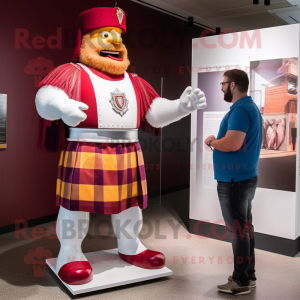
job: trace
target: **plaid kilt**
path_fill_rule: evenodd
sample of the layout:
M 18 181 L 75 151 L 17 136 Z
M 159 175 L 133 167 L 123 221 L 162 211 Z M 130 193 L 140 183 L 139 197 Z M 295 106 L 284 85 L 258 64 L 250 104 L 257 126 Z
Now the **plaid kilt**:
M 103 214 L 116 214 L 131 207 L 138 206 L 142 209 L 147 208 L 147 188 L 144 163 L 142 151 L 139 143 L 122 143 L 118 144 L 106 143 L 68 142 L 64 151 L 61 152 L 58 171 L 56 194 L 56 204 L 72 211 L 82 211 Z

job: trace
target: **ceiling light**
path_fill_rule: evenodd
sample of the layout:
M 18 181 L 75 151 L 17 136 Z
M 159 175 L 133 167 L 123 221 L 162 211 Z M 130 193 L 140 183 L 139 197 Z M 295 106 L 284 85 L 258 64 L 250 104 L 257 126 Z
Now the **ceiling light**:
M 191 27 L 193 26 L 194 22 L 194 18 L 192 17 L 188 17 L 188 26 Z

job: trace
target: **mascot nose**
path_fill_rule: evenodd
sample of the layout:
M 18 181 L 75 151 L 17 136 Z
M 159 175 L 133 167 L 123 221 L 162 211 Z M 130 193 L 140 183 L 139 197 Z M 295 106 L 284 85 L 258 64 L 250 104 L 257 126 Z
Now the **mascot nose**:
M 113 29 L 114 30 L 111 30 L 112 39 L 111 43 L 117 45 L 121 45 L 122 41 L 122 39 L 120 35 Z

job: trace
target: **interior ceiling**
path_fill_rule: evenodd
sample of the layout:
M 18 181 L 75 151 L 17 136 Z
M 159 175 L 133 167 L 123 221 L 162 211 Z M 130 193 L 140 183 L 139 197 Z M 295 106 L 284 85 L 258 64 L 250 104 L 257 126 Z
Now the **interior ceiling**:
M 250 29 L 263 28 L 283 25 L 288 24 L 285 20 L 280 18 L 277 13 L 288 12 L 295 10 L 300 9 L 296 2 L 300 4 L 300 0 L 271 0 L 271 6 L 264 6 L 264 0 L 260 0 L 258 5 L 254 5 L 252 0 L 232 0 L 228 1 L 222 0 L 148 0 L 138 1 L 132 0 L 138 3 L 149 4 L 186 18 L 190 16 L 194 17 L 195 22 L 214 28 L 216 27 L 229 28 L 239 31 L 243 28 Z M 290 23 L 298 23 L 293 21 Z

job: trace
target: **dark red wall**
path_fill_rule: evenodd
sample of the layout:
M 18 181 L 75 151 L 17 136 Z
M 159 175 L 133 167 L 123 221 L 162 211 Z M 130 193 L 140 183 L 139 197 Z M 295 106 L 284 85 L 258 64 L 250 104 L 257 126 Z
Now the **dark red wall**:
M 0 36 L 1 40 L 0 63 L 0 93 L 8 94 L 7 138 L 8 148 L 0 151 L 0 227 L 14 223 L 16 219 L 33 219 L 57 213 L 58 209 L 55 205 L 55 191 L 56 175 L 59 153 L 42 153 L 36 149 L 38 117 L 34 101 L 37 90 L 36 84 L 49 70 L 52 61 L 54 67 L 70 61 L 73 53 L 73 36 L 77 28 L 77 17 L 84 10 L 98 6 L 114 6 L 115 1 L 55 1 L 17 1 L 2 1 L 0 13 Z M 124 36 L 124 42 L 128 49 L 131 66 L 129 71 L 136 73 L 147 81 L 160 93 L 161 76 L 164 78 L 164 97 L 171 99 L 178 99 L 186 86 L 190 85 L 191 77 L 188 69 L 191 64 L 191 39 L 199 36 L 201 32 L 200 27 L 188 27 L 186 22 L 130 1 L 118 1 L 118 5 L 127 13 L 127 32 Z M 182 153 L 175 147 L 163 151 L 162 169 L 163 179 L 163 190 L 177 189 L 189 185 L 189 145 L 186 140 L 190 138 L 190 119 L 186 118 L 163 129 L 163 138 L 171 138 L 181 145 Z M 159 162 L 160 152 L 149 146 L 155 139 L 146 134 L 142 134 L 145 162 L 148 166 L 147 175 L 150 195 L 159 192 L 159 171 L 156 166 Z M 40 75 L 31 73 L 36 71 L 30 67 L 25 68 L 31 60 L 36 60 L 39 56 L 51 61 L 36 63 L 41 67 L 43 63 L 46 67 L 45 71 L 37 71 Z M 55 39 L 47 46 L 47 40 L 51 36 L 57 36 L 57 31 L 62 33 L 57 50 Z M 26 46 L 19 41 L 18 34 L 20 30 L 29 35 Z M 172 170 L 167 164 L 179 165 Z

